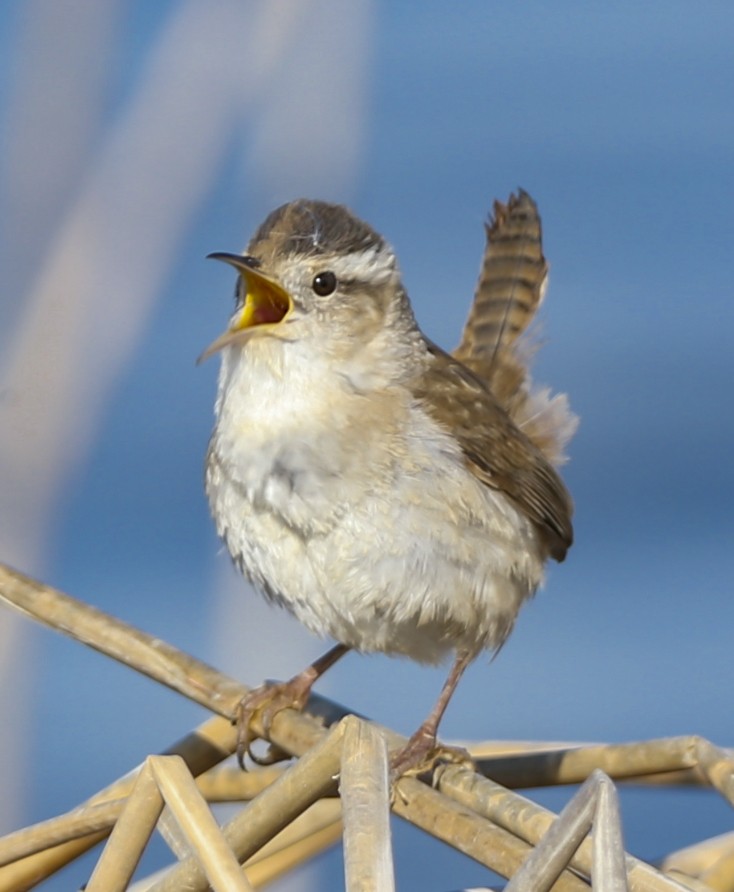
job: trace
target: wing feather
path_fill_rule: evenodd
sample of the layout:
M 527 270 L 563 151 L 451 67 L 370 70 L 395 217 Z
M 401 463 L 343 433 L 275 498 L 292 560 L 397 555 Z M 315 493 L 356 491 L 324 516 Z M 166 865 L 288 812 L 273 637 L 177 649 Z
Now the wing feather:
M 550 555 L 561 562 L 573 541 L 572 516 L 572 501 L 560 477 L 540 450 L 515 424 L 485 384 L 468 368 L 434 344 L 429 343 L 430 362 L 419 379 L 414 383 L 413 392 L 428 414 L 457 438 L 465 457 L 467 468 L 484 484 L 507 495 L 524 514 L 535 524 L 545 541 Z

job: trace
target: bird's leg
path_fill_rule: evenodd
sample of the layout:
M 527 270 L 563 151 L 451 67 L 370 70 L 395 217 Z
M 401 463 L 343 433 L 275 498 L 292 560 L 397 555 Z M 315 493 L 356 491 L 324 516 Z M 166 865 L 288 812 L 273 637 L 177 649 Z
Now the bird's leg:
M 419 774 L 432 768 L 436 761 L 444 757 L 457 761 L 471 761 L 467 751 L 457 747 L 439 747 L 436 740 L 438 727 L 449 702 L 465 670 L 476 654 L 472 651 L 459 651 L 437 701 L 427 718 L 410 738 L 405 746 L 392 755 L 391 760 L 392 773 L 395 778 L 405 774 Z
M 351 649 L 348 645 L 338 644 L 311 664 L 301 672 L 286 682 L 269 682 L 251 691 L 238 704 L 235 721 L 237 725 L 237 760 L 244 770 L 244 760 L 246 753 L 258 764 L 271 764 L 284 758 L 277 749 L 272 747 L 268 754 L 264 757 L 252 755 L 251 744 L 257 737 L 252 728 L 252 722 L 256 715 L 267 732 L 276 713 L 287 708 L 302 710 L 307 701 L 314 683 L 335 663 Z

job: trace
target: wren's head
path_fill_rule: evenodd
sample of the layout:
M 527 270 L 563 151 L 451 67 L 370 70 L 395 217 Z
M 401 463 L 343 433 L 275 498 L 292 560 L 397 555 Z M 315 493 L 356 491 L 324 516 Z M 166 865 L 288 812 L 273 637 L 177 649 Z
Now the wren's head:
M 244 255 L 216 253 L 209 256 L 233 265 L 240 275 L 236 295 L 236 307 L 227 330 L 201 355 L 202 361 L 225 347 L 240 351 L 255 339 L 266 338 L 317 348 L 321 355 L 339 362 L 376 341 L 383 354 L 392 340 L 396 347 L 414 341 L 417 330 L 408 300 L 402 286 L 394 252 L 380 235 L 343 206 L 302 199 L 279 207 L 267 217 L 248 245 Z

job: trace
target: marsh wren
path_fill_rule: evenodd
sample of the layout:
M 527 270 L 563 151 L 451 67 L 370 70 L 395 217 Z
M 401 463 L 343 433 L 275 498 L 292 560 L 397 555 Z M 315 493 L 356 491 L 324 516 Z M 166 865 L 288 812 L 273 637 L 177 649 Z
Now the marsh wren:
M 288 683 L 261 689 L 243 704 L 243 747 L 249 744 L 248 722 L 256 709 L 272 714 L 284 705 L 303 706 L 315 678 L 348 649 L 404 656 L 434 664 L 453 654 L 454 663 L 436 707 L 392 763 L 398 773 L 421 765 L 434 750 L 439 721 L 465 667 L 483 650 L 496 651 L 508 637 L 520 608 L 541 583 L 547 558 L 562 561 L 572 541 L 572 502 L 555 468 L 576 425 L 564 396 L 532 388 L 521 338 L 541 302 L 547 274 L 537 209 L 522 190 L 505 204 L 496 203 L 477 291 L 461 343 L 452 356 L 430 341 L 418 327 L 392 248 L 381 235 L 342 206 L 302 199 L 275 209 L 255 233 L 244 254 L 213 254 L 239 272 L 236 305 L 227 330 L 202 355 L 222 354 L 214 426 L 206 461 L 206 490 L 218 532 L 241 571 L 269 601 L 287 608 L 313 632 L 340 642 L 323 659 Z M 442 304 L 448 313 L 457 297 L 446 294 Z

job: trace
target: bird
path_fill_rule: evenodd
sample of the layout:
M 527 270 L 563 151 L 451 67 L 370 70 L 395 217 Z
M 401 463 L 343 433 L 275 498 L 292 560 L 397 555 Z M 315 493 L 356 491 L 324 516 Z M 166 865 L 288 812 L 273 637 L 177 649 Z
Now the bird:
M 421 331 L 402 280 L 395 251 L 382 235 L 342 205 L 303 198 L 284 204 L 266 216 L 242 254 L 217 252 L 208 256 L 233 266 L 238 274 L 234 309 L 227 328 L 198 358 L 221 355 L 212 433 L 205 461 L 205 489 L 218 533 L 241 572 L 268 601 L 287 609 L 314 634 L 338 642 L 329 652 L 288 682 L 267 684 L 242 700 L 238 754 L 241 764 L 255 734 L 250 726 L 256 712 L 267 726 L 282 707 L 304 708 L 314 681 L 349 650 L 406 657 L 428 665 L 454 660 L 435 706 L 407 743 L 390 757 L 395 774 L 418 773 L 435 763 L 442 751 L 436 739 L 440 721 L 466 667 L 482 652 L 496 653 L 509 636 L 521 607 L 542 584 L 547 559 L 562 561 L 573 541 L 572 500 L 558 472 L 577 422 L 565 395 L 532 385 L 529 367 L 534 348 L 527 331 L 544 297 L 548 268 L 542 250 L 541 222 L 534 200 L 521 189 L 505 203 L 497 201 L 486 227 L 485 251 L 474 299 L 459 346 L 450 354 Z M 460 295 L 443 294 L 439 306 L 448 319 Z M 447 256 L 436 250 L 428 262 L 445 265 Z

